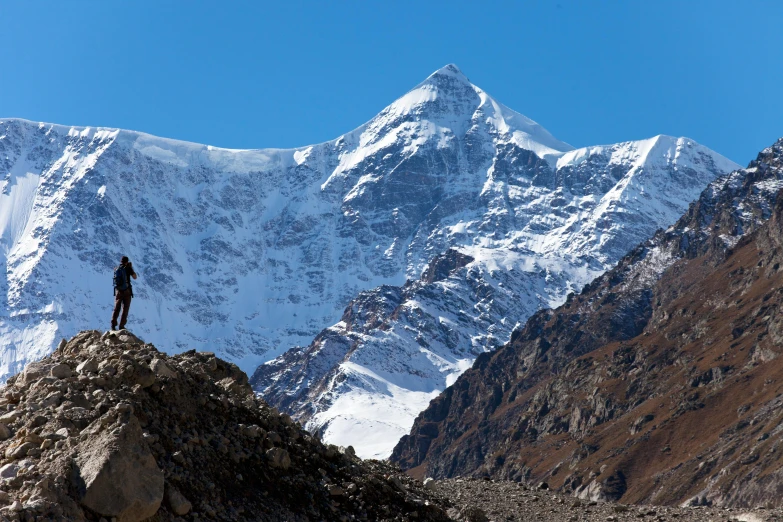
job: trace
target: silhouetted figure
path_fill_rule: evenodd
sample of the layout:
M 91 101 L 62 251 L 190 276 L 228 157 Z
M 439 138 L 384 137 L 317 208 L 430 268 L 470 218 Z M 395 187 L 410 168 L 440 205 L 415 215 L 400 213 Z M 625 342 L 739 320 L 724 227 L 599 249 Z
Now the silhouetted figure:
M 122 307 L 122 313 L 119 324 L 119 329 L 124 329 L 126 325 L 129 309 L 133 295 L 131 282 L 131 278 L 136 279 L 137 275 L 133 269 L 132 264 L 127 256 L 123 256 L 121 260 L 121 264 L 115 269 L 113 278 L 114 288 L 115 304 L 110 328 L 114 331 L 117 327 L 117 320 L 120 315 L 120 310 Z

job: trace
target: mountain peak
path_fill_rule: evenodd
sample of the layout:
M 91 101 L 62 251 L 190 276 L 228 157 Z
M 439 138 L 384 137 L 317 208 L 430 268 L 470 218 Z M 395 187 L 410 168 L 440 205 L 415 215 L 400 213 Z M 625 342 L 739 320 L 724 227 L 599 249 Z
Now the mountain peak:
M 448 64 L 432 73 L 422 82 L 417 87 L 433 88 L 439 91 L 469 93 L 476 93 L 481 90 L 471 82 L 455 64 Z
M 454 78 L 462 81 L 465 83 L 470 84 L 470 81 L 454 63 L 448 64 L 432 73 L 428 78 L 428 80 L 441 77 L 445 77 Z
M 464 134 L 473 127 L 480 128 L 489 136 L 503 135 L 507 141 L 513 141 L 519 146 L 534 153 L 542 158 L 572 150 L 573 147 L 556 139 L 538 123 L 496 101 L 485 91 L 472 83 L 455 64 L 448 64 L 434 72 L 423 81 L 387 107 L 365 127 L 359 128 L 362 133 L 369 132 L 370 137 L 386 133 L 391 128 L 408 125 L 410 121 L 425 122 L 424 125 L 434 124 L 437 128 L 448 129 L 450 133 Z M 430 130 L 421 136 L 435 136 Z

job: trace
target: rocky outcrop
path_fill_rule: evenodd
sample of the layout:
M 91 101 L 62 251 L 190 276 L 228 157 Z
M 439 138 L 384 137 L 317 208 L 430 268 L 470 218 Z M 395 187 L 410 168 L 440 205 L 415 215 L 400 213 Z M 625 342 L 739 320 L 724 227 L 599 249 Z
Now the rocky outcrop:
M 125 330 L 116 332 L 85 331 L 61 345 L 51 356 L 29 365 L 23 372 L 9 380 L 0 396 L 0 420 L 7 436 L 0 444 L 0 520 L 113 520 L 120 522 L 194 520 L 390 520 L 402 517 L 446 521 L 441 499 L 391 466 L 359 460 L 351 449 L 324 445 L 287 416 L 280 414 L 253 395 L 244 372 L 210 353 L 190 351 L 171 358 Z
M 454 249 L 450 249 L 432 259 L 422 274 L 420 278 L 422 282 L 427 284 L 447 279 L 456 270 L 465 266 L 474 261 L 472 257 L 465 255 Z
M 585 499 L 631 502 L 680 503 L 751 506 L 779 503 L 781 487 L 776 434 L 783 422 L 777 413 L 782 389 L 776 376 L 782 372 L 777 314 L 781 301 L 783 254 L 783 204 L 776 195 L 783 186 L 783 142 L 764 150 L 746 170 L 735 172 L 710 186 L 675 226 L 656 235 L 558 309 L 538 313 L 500 350 L 483 356 L 418 417 L 412 431 L 396 447 L 392 458 L 415 474 L 439 476 L 469 475 L 532 481 L 541 480 Z
M 406 303 L 442 292 L 432 284 L 444 280 L 465 268 L 473 259 L 453 249 L 435 258 L 427 267 L 419 281 L 410 281 L 401 287 L 386 285 L 360 294 L 345 308 L 339 327 L 324 329 L 308 347 L 290 350 L 275 360 L 258 368 L 249 381 L 256 390 L 263 390 L 264 399 L 287 412 L 314 431 L 324 435 L 330 422 L 316 421 L 314 417 L 328 409 L 342 395 L 335 388 L 346 389 L 356 380 L 345 373 L 343 363 L 362 360 L 361 356 L 352 357 L 360 345 L 377 331 L 387 331 L 411 313 Z M 442 381 L 446 365 L 452 363 L 455 372 L 460 358 L 443 351 L 437 352 L 442 364 L 438 369 L 420 365 L 422 360 L 429 361 L 423 353 L 412 353 L 444 339 L 450 350 L 458 347 L 453 333 L 437 325 L 426 325 L 420 320 L 416 334 L 419 341 L 409 349 L 402 349 L 397 342 L 392 348 L 396 353 L 386 360 L 387 367 L 393 365 L 400 375 L 410 374 Z M 354 445 L 365 437 L 375 446 L 384 435 L 379 430 L 367 425 L 366 433 L 355 433 Z M 388 420 L 389 424 L 403 421 L 401 413 L 405 411 L 412 420 L 417 410 L 399 400 L 397 418 Z M 469 306 L 452 294 L 447 297 L 453 306 Z M 366 384 L 374 378 L 370 375 L 362 375 L 359 380 Z M 387 452 L 400 436 L 386 442 Z M 363 452 L 363 457 L 381 457 L 386 456 Z M 373 356 L 382 358 L 384 353 L 379 350 Z M 462 356 L 475 357 L 481 350 Z

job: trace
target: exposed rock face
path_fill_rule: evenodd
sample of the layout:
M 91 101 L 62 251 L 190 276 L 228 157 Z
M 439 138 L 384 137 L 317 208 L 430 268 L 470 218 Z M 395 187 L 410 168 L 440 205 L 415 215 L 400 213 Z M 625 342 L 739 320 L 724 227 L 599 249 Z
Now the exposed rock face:
M 458 251 L 450 248 L 448 251 L 432 259 L 427 267 L 422 274 L 421 279 L 423 283 L 428 284 L 445 280 L 457 270 L 476 260 L 473 258 L 463 254 Z
M 782 388 L 776 376 L 783 372 L 780 330 L 776 321 L 783 284 L 783 204 L 776 195 L 783 186 L 783 143 L 781 139 L 748 167 L 713 183 L 675 226 L 634 250 L 615 267 L 557 309 L 539 312 L 496 353 L 484 355 L 418 417 L 411 434 L 401 440 L 392 457 L 415 474 L 439 476 L 462 475 L 489 476 L 519 480 L 540 480 L 587 499 L 750 506 L 779 503 L 783 489 L 776 435 L 783 423 L 779 411 Z
M 130 405 L 122 404 L 114 412 L 114 417 L 102 418 L 100 424 L 92 424 L 80 434 L 80 439 L 84 439 L 75 449 L 73 482 L 79 493 L 79 501 L 83 506 L 100 515 L 117 518 L 118 522 L 136 522 L 150 517 L 157 512 L 163 499 L 164 487 L 164 476 L 146 442 L 138 421 Z
M 28 366 L 28 370 L 8 380 L 0 399 L 0 408 L 10 436 L 0 443 L 0 520 L 114 520 L 121 522 L 191 520 L 387 520 L 409 517 L 421 520 L 447 520 L 440 498 L 394 468 L 377 462 L 362 462 L 348 450 L 322 444 L 285 415 L 281 415 L 253 395 L 244 372 L 210 353 L 190 351 L 170 358 L 125 330 L 118 332 L 83 331 L 45 359 Z M 335 500 L 337 488 L 345 493 Z M 63 365 L 75 371 L 60 371 Z

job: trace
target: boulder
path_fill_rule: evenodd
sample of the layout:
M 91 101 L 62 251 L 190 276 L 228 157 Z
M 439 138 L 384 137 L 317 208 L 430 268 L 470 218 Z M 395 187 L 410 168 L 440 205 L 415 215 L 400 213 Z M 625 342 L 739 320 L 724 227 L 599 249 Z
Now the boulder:
M 166 483 L 165 494 L 166 502 L 171 511 L 176 515 L 183 516 L 190 512 L 192 508 L 192 504 L 174 487 Z
M 104 427 L 99 420 L 85 430 L 88 434 L 77 447 L 77 455 L 74 461 L 74 483 L 77 487 L 79 503 L 103 517 L 115 517 L 118 522 L 137 522 L 155 515 L 162 502 L 164 494 L 164 477 L 144 439 L 138 420 L 129 410 L 118 408 L 117 421 Z
M 15 383 L 19 387 L 31 384 L 39 379 L 48 375 L 52 366 L 55 365 L 45 360 L 41 361 L 33 362 L 27 365 Z
M 466 506 L 460 510 L 457 520 L 467 522 L 489 522 L 485 512 L 477 506 Z
M 91 358 L 84 361 L 77 366 L 76 371 L 81 375 L 89 373 L 97 373 L 98 369 L 98 364 L 96 360 Z
M 0 424 L 0 440 L 4 440 L 8 439 L 11 435 L 11 431 L 10 430 L 5 424 L 1 423 Z
M 64 379 L 72 376 L 73 372 L 70 366 L 63 363 L 53 365 L 50 370 L 50 375 L 58 379 Z
M 243 395 L 252 394 L 252 389 L 249 384 L 241 382 L 233 377 L 226 377 L 217 383 L 227 392 L 231 394 Z
M 393 486 L 399 491 L 403 493 L 407 492 L 404 484 L 400 478 L 392 475 L 387 480 L 388 483 Z
M 136 383 L 140 385 L 143 388 L 147 388 L 153 385 L 156 381 L 156 375 L 149 367 L 145 366 L 138 366 L 135 372 L 135 377 Z
M 158 377 L 175 379 L 177 375 L 175 371 L 173 371 L 163 359 L 156 358 L 151 361 L 150 368 Z
M 0 479 L 10 479 L 16 477 L 20 467 L 17 463 L 9 463 L 0 467 Z
M 4 456 L 8 459 L 14 460 L 23 458 L 27 455 L 29 451 L 37 447 L 38 445 L 32 442 L 26 442 L 22 444 L 17 446 L 12 446 L 7 449 Z
M 339 449 L 340 453 L 348 457 L 353 458 L 356 456 L 355 450 L 353 446 L 350 445 L 346 447 L 340 446 Z
M 54 391 L 48 395 L 42 400 L 40 404 L 42 408 L 45 408 L 51 406 L 57 407 L 62 401 L 63 396 L 61 391 Z
M 252 438 L 256 438 L 265 436 L 264 430 L 257 425 L 250 425 L 248 426 L 239 424 L 241 435 Z
M 116 336 L 119 341 L 123 343 L 134 344 L 143 344 L 143 341 L 126 329 L 116 331 Z
M 6 424 L 10 424 L 17 420 L 18 418 L 22 416 L 22 412 L 18 410 L 14 410 L 3 414 L 0 418 L 0 423 Z
M 271 466 L 275 468 L 280 468 L 284 470 L 288 469 L 291 463 L 290 457 L 287 451 L 281 448 L 270 448 L 266 453 L 267 458 Z

